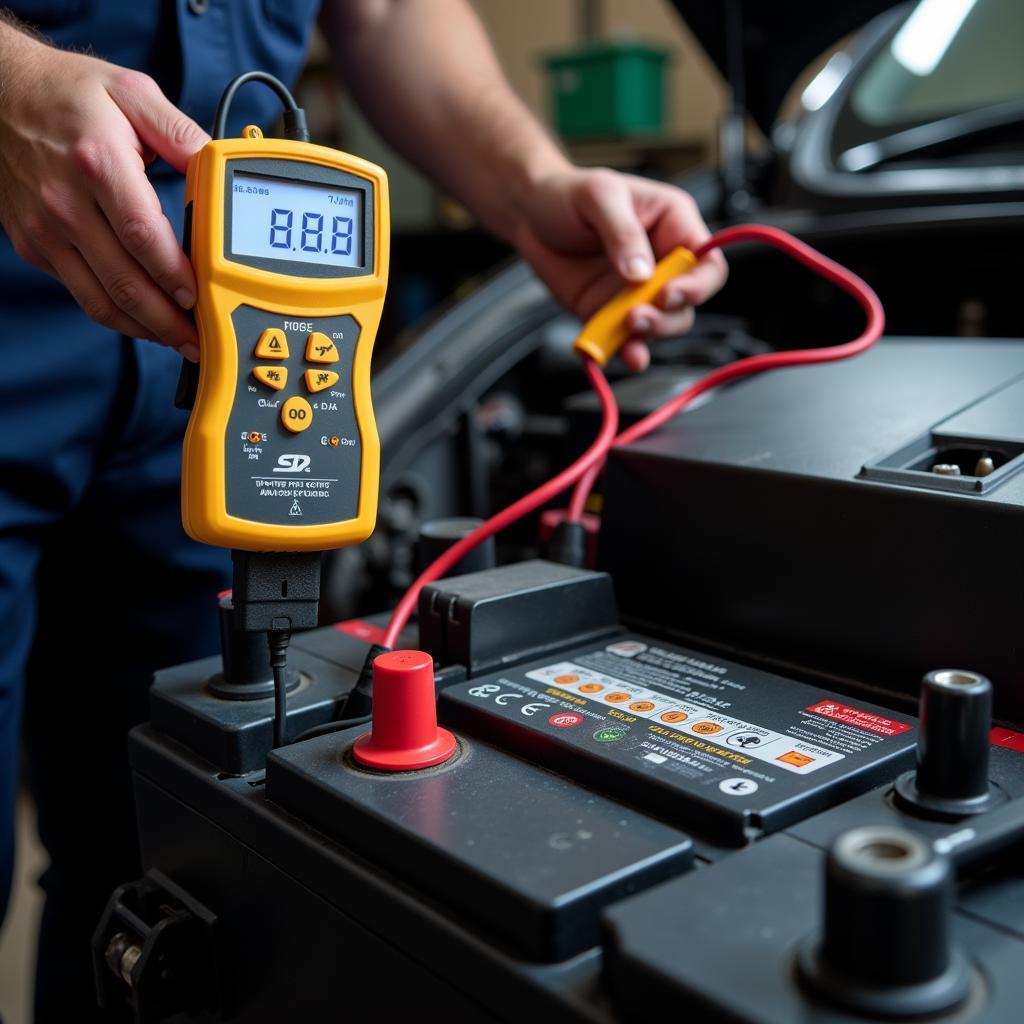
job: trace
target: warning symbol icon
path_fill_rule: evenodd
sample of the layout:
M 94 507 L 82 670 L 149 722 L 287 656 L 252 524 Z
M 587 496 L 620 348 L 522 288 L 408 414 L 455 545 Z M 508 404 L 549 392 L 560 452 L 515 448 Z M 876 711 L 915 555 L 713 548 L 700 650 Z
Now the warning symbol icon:
M 293 502 L 289 512 L 289 516 L 300 516 L 303 514 L 300 506 L 296 498 Z
M 759 787 L 757 782 L 749 779 L 741 778 L 731 778 L 723 780 L 719 784 L 719 789 L 725 794 L 731 796 L 744 796 L 753 794 Z
M 762 741 L 762 737 L 756 733 L 748 732 L 739 732 L 729 736 L 726 741 L 729 745 L 743 749 L 759 746 Z

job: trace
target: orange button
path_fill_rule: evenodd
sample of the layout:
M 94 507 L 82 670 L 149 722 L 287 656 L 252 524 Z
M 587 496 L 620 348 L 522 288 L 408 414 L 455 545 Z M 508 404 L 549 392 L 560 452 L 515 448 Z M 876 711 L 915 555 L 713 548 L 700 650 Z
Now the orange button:
M 585 693 L 597 693 L 605 688 L 600 684 L 592 683 L 581 684 L 579 688 L 580 692 Z
M 288 371 L 286 367 L 280 366 L 258 366 L 253 369 L 252 373 L 254 378 L 261 383 L 275 390 L 280 390 L 286 386 Z
M 267 329 L 262 334 L 254 350 L 255 357 L 259 359 L 272 359 L 283 360 L 289 358 L 289 349 L 284 331 L 280 329 Z
M 335 343 L 322 332 L 312 332 L 309 337 L 306 348 L 305 357 L 308 362 L 328 364 L 337 362 L 340 357 Z
M 580 677 L 574 674 L 565 674 L 554 677 L 554 682 L 563 685 L 569 685 L 578 682 Z
M 608 702 L 615 703 L 619 703 L 627 701 L 631 699 L 631 694 L 620 692 L 614 692 L 606 695 L 604 699 Z
M 653 710 L 655 706 L 653 702 L 645 701 L 637 701 L 629 705 L 630 710 L 640 713 L 649 712 Z
M 305 371 L 305 381 L 308 392 L 315 393 L 331 387 L 337 383 L 339 379 L 339 373 L 329 370 L 319 370 L 309 369 Z
M 776 758 L 778 760 L 796 767 L 803 767 L 814 762 L 815 758 L 800 753 L 795 751 L 790 751 Z
M 689 717 L 687 713 L 679 711 L 666 711 L 659 716 L 661 721 L 672 724 L 684 721 Z
M 303 431 L 311 425 L 313 417 L 313 413 L 310 405 L 306 399 L 300 396 L 293 396 L 284 402 L 281 409 L 281 421 L 284 427 L 291 432 L 298 433 Z
M 722 731 L 725 727 L 716 723 L 706 721 L 702 721 L 691 726 L 692 731 L 701 735 L 712 735 Z

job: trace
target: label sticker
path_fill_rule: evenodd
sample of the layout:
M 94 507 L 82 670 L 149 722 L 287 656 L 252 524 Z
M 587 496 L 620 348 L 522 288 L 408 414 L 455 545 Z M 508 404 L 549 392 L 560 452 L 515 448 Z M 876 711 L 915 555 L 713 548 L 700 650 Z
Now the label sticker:
M 719 783 L 719 790 L 729 796 L 745 796 L 755 793 L 758 789 L 758 783 L 754 780 L 742 778 L 730 778 Z
M 561 713 L 550 716 L 547 722 L 556 727 L 563 728 L 577 726 L 583 722 L 583 716 L 575 713 Z
M 628 705 L 629 715 L 673 725 L 684 736 L 713 737 L 749 757 L 796 774 L 807 774 L 844 759 L 844 754 L 697 705 L 683 702 L 674 697 L 628 683 L 572 662 L 560 662 L 526 672 L 527 678 L 546 684 L 557 684 L 569 693 L 605 704 Z
M 834 701 L 821 701 L 806 708 L 806 710 L 836 721 L 883 736 L 895 736 L 909 731 L 912 727 L 883 716 L 860 710 Z
M 813 762 L 814 758 L 794 750 L 791 750 L 781 755 L 776 760 L 798 767 L 805 767 Z
M 990 733 L 990 743 L 996 745 L 1017 751 L 1024 752 L 1024 734 L 1000 727 L 994 727 Z
M 607 646 L 606 650 L 610 653 L 626 658 L 632 658 L 642 653 L 648 649 L 647 645 L 638 641 L 621 641 Z
M 690 830 L 734 844 L 745 844 L 758 834 L 768 834 L 890 779 L 913 765 L 915 746 L 913 720 L 899 712 L 837 696 L 808 684 L 647 638 L 622 638 L 618 644 L 600 643 L 542 661 L 501 669 L 491 675 L 446 687 L 439 697 L 442 721 Z

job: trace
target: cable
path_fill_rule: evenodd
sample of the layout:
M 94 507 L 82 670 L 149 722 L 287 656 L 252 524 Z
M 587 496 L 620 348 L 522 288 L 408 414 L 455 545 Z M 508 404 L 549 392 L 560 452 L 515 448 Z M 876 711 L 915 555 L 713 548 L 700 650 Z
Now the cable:
M 285 108 L 284 119 L 285 134 L 287 138 L 306 142 L 310 141 L 304 110 L 299 106 L 289 89 L 276 77 L 268 73 L 260 71 L 251 71 L 242 74 L 233 79 L 224 90 L 218 105 L 214 120 L 213 139 L 223 139 L 225 135 L 227 118 L 236 93 L 241 86 L 252 81 L 258 81 L 272 89 L 276 94 Z
M 600 475 L 604 462 L 603 458 L 600 463 L 595 463 L 577 482 L 574 488 L 567 511 L 567 519 L 571 522 L 577 523 L 581 522 L 585 513 L 587 501 L 596 481 Z
M 439 556 L 409 587 L 391 616 L 381 645 L 392 649 L 415 608 L 423 586 L 439 578 L 481 542 L 523 517 L 575 484 L 575 490 L 571 500 L 569 518 L 580 520 L 590 491 L 612 446 L 637 441 L 669 420 L 701 394 L 730 381 L 776 368 L 833 361 L 848 358 L 864 351 L 878 340 L 884 327 L 884 311 L 876 294 L 860 277 L 780 229 L 758 225 L 742 225 L 719 231 L 694 251 L 699 260 L 711 250 L 743 241 L 762 241 L 786 253 L 854 297 L 865 311 L 868 326 L 854 341 L 830 347 L 769 353 L 748 357 L 716 369 L 618 435 L 618 409 L 612 392 L 601 370 L 587 357 L 583 367 L 599 398 L 602 410 L 602 426 L 597 438 L 586 452 L 564 471 L 491 518 Z
M 393 649 L 401 632 L 417 604 L 420 592 L 425 585 L 441 577 L 467 553 L 488 537 L 492 536 L 565 491 L 594 464 L 603 460 L 615 436 L 618 425 L 618 410 L 612 391 L 601 369 L 589 358 L 584 361 L 584 369 L 598 396 L 602 409 L 602 424 L 598 436 L 590 447 L 572 464 L 553 478 L 487 520 L 444 552 L 427 567 L 406 591 L 389 620 L 382 646 Z
M 368 714 L 348 719 L 338 719 L 312 727 L 302 732 L 292 740 L 292 744 L 299 743 L 303 741 L 368 724 L 372 721 L 372 715 Z
M 267 631 L 267 638 L 274 684 L 274 709 L 273 748 L 284 746 L 287 721 L 287 678 L 286 674 L 287 652 L 290 641 L 290 630 L 271 629 Z
M 716 233 L 694 252 L 700 259 L 714 248 L 724 248 L 737 242 L 761 241 L 782 251 L 851 295 L 862 306 L 868 322 L 863 332 L 851 342 L 828 347 L 759 354 L 741 359 L 713 371 L 618 435 L 609 447 L 628 444 L 640 439 L 670 420 L 699 396 L 725 383 L 772 369 L 842 360 L 861 353 L 876 342 L 884 329 L 884 310 L 875 292 L 858 276 L 804 243 L 779 229 L 758 225 L 740 225 Z M 603 467 L 596 463 L 594 468 L 577 482 L 569 508 L 569 520 L 578 521 L 582 516 L 589 494 Z

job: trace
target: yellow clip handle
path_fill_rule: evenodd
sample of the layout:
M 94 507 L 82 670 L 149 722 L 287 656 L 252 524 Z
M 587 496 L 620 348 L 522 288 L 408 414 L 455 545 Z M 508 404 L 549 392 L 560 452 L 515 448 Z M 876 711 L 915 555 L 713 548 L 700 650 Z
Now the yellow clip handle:
M 641 304 L 651 303 L 668 281 L 693 269 L 698 262 L 692 251 L 678 246 L 659 261 L 652 276 L 647 280 L 623 289 L 596 312 L 585 324 L 573 346 L 578 353 L 588 355 L 601 366 L 605 366 L 630 336 L 626 326 L 626 318 L 631 309 Z

